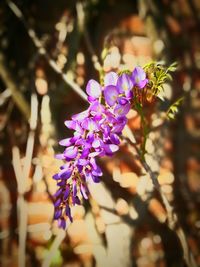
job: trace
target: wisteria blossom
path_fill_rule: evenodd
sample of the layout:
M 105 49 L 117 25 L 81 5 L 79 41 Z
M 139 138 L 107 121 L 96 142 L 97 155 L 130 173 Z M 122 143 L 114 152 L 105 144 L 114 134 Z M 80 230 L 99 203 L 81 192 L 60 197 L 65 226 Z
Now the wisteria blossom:
M 131 74 L 124 73 L 119 75 L 115 72 L 109 72 L 104 77 L 104 83 L 102 86 L 96 81 L 92 79 L 87 83 L 86 90 L 88 97 L 89 107 L 84 111 L 78 114 L 72 116 L 71 120 L 65 120 L 66 127 L 74 131 L 73 136 L 60 141 L 59 144 L 65 148 L 62 154 L 58 154 L 56 157 L 65 161 L 64 165 L 60 166 L 60 172 L 52 177 L 57 181 L 58 189 L 54 196 L 55 200 L 54 205 L 55 208 L 54 219 L 58 221 L 59 227 L 65 229 L 67 217 L 72 222 L 71 205 L 80 205 L 82 197 L 87 200 L 89 195 L 88 184 L 92 182 L 96 183 L 100 182 L 100 178 L 103 174 L 101 169 L 97 162 L 97 159 L 105 156 L 111 156 L 119 149 L 120 141 L 120 137 L 127 122 L 126 116 L 131 107 L 134 94 L 134 85 L 141 89 L 145 87 L 148 81 L 146 74 L 141 67 L 136 67 Z

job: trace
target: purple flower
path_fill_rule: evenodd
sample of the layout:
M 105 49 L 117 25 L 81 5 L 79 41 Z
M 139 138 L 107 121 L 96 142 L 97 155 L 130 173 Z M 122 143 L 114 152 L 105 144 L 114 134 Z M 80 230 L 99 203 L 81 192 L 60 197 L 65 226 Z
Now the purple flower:
M 148 82 L 148 79 L 146 78 L 146 74 L 142 68 L 140 67 L 135 67 L 134 72 L 133 70 L 132 74 L 131 78 L 132 76 L 133 85 L 136 86 L 137 86 L 142 89 L 143 88 L 145 87 Z
M 105 75 L 104 82 L 104 88 L 103 93 L 105 101 L 101 102 L 102 98 L 102 88 L 100 84 L 94 80 L 90 80 L 86 86 L 86 90 L 88 95 L 89 107 L 84 111 L 77 114 L 73 115 L 71 120 L 66 120 L 65 125 L 74 132 L 72 137 L 61 140 L 59 144 L 65 147 L 64 153 L 56 155 L 56 158 L 66 161 L 60 168 L 59 172 L 52 177 L 57 183 L 58 189 L 54 195 L 55 202 L 54 203 L 55 210 L 54 219 L 58 220 L 59 227 L 66 229 L 66 215 L 72 223 L 72 217 L 70 207 L 74 205 L 80 205 L 79 195 L 88 200 L 89 193 L 87 184 L 91 182 L 100 183 L 100 178 L 103 174 L 101 169 L 97 163 L 97 157 L 111 156 L 119 149 L 120 141 L 120 136 L 127 122 L 126 114 L 129 112 L 131 105 L 132 91 L 133 85 L 142 88 L 146 85 L 147 81 L 145 72 L 139 66 L 133 71 L 131 79 L 127 73 L 119 76 L 114 72 L 110 72 Z
M 114 87 L 117 83 L 118 76 L 117 73 L 113 72 L 110 72 L 106 74 L 104 78 L 104 86 L 114 85 Z
M 100 97 L 102 92 L 101 85 L 97 82 L 95 80 L 91 79 L 87 84 L 86 89 L 86 91 L 89 96 L 89 101 L 93 101 Z
M 125 93 L 126 96 L 129 97 L 131 96 L 131 92 L 133 85 L 133 83 L 131 79 L 128 74 L 125 74 L 125 73 L 121 75 L 118 79 L 117 83 L 117 87 L 120 93 Z
M 78 152 L 78 151 L 77 147 L 73 146 L 68 147 L 67 149 L 65 149 L 64 153 L 65 157 L 69 159 L 73 159 L 77 156 Z
M 104 91 L 104 95 L 106 103 L 110 106 L 113 106 L 116 102 L 119 95 L 119 93 L 117 87 L 116 87 L 112 85 L 105 87 Z

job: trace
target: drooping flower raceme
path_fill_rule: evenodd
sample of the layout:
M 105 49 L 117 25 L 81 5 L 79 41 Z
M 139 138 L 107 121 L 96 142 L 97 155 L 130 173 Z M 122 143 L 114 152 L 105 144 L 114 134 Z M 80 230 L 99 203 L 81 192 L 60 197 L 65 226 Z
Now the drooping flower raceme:
M 147 82 L 146 74 L 142 68 L 136 67 L 131 74 L 124 73 L 120 75 L 114 72 L 107 73 L 104 78 L 104 84 L 100 85 L 96 80 L 90 80 L 85 88 L 88 95 L 89 108 L 78 114 L 72 116 L 71 120 L 65 121 L 65 126 L 75 132 L 72 137 L 61 140 L 59 144 L 65 148 L 63 153 L 56 155 L 56 158 L 64 160 L 65 164 L 60 167 L 60 172 L 52 177 L 57 181 L 58 189 L 54 196 L 55 200 L 54 205 L 55 208 L 54 219 L 58 221 L 59 226 L 64 229 L 66 228 L 66 219 L 73 220 L 70 207 L 81 203 L 80 197 L 87 199 L 89 194 L 87 184 L 91 182 L 99 183 L 102 171 L 96 161 L 97 157 L 110 156 L 119 149 L 120 141 L 120 136 L 127 122 L 126 116 L 130 109 L 134 93 L 134 86 L 141 89 L 146 86 Z

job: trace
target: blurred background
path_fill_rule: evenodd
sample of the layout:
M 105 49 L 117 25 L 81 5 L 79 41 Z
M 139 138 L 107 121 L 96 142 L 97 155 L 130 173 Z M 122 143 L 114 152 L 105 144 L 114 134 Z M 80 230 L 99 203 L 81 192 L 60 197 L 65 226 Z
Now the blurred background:
M 153 170 L 159 173 L 158 179 L 163 191 L 174 208 L 190 249 L 196 262 L 196 266 L 200 265 L 200 219 L 199 215 L 200 201 L 200 42 L 200 0 L 137 0 L 87 0 L 83 1 L 17 0 L 10 1 L 0 0 L 0 7 L 0 237 L 0 266 L 5 267 L 43 266 L 86 267 L 96 266 L 101 267 L 171 267 L 188 266 L 184 261 L 182 248 L 175 232 L 171 230 L 166 221 L 165 209 L 148 176 L 141 172 L 141 166 L 123 146 L 114 158 L 104 158 L 100 163 L 104 171 L 101 184 L 90 186 L 91 196 L 88 202 L 73 208 L 74 223 L 69 226 L 66 232 L 57 228 L 57 224 L 53 220 L 53 211 L 52 196 L 56 189 L 56 183 L 51 176 L 57 172 L 61 162 L 54 159 L 54 154 L 63 150 L 57 145 L 59 139 L 69 137 L 72 133 L 64 127 L 63 121 L 86 108 L 87 104 L 79 88 L 85 91 L 86 82 L 91 78 L 98 79 L 98 71 L 102 66 L 105 72 L 114 69 L 132 69 L 137 65 L 144 65 L 152 60 L 165 61 L 167 65 L 175 61 L 179 64 L 177 70 L 173 75 L 173 81 L 165 86 L 165 104 L 155 107 L 151 114 L 153 129 L 147 141 L 147 161 Z M 185 99 L 175 120 L 171 122 L 162 122 L 160 115 L 165 107 L 183 95 Z M 130 128 L 136 133 L 141 124 L 136 112 L 132 111 L 128 115 Z

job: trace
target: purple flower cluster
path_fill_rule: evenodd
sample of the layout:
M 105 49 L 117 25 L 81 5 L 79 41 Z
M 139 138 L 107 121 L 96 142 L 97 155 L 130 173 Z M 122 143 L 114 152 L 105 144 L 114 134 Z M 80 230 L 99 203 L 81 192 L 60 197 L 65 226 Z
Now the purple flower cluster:
M 74 131 L 74 135 L 70 138 L 64 139 L 59 142 L 60 145 L 66 147 L 63 153 L 56 155 L 56 158 L 65 160 L 65 164 L 60 167 L 60 172 L 52 176 L 56 180 L 59 188 L 54 195 L 55 199 L 54 206 L 55 208 L 54 219 L 58 220 L 59 227 L 66 228 L 66 217 L 72 222 L 70 205 L 80 204 L 80 196 L 88 200 L 89 191 L 86 183 L 91 182 L 99 183 L 102 172 L 96 161 L 96 157 L 111 156 L 119 149 L 120 137 L 121 133 L 127 122 L 126 114 L 128 113 L 131 107 L 131 101 L 133 98 L 133 88 L 136 87 L 142 89 L 147 83 L 146 74 L 142 68 L 136 67 L 130 75 L 124 73 L 120 75 L 114 72 L 110 72 L 104 76 L 104 84 L 102 87 L 96 80 L 90 80 L 87 85 L 86 90 L 88 96 L 89 108 L 81 113 L 72 116 L 72 119 L 65 121 L 66 127 Z

